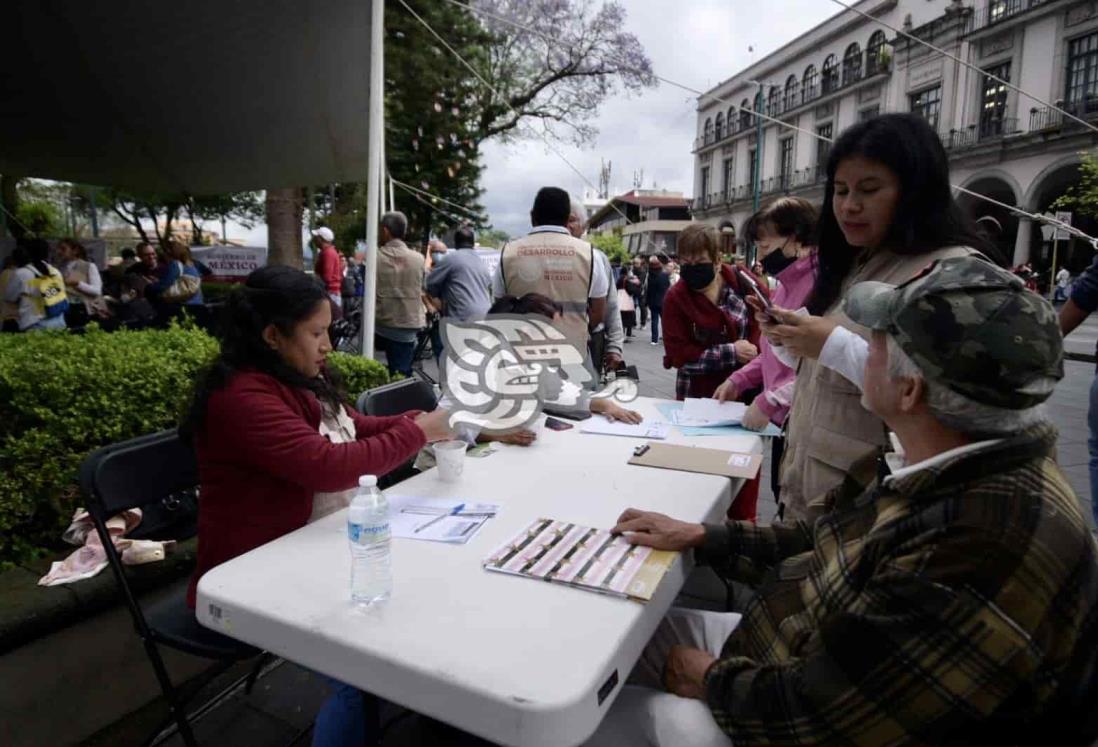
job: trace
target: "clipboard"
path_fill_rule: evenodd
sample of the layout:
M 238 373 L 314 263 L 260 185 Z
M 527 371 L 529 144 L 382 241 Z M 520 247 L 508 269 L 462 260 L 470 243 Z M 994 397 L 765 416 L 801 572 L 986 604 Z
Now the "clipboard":
M 636 448 L 632 457 L 628 460 L 629 464 L 736 478 L 751 479 L 758 475 L 763 459 L 762 454 L 750 454 L 721 450 L 655 442 L 650 442 Z

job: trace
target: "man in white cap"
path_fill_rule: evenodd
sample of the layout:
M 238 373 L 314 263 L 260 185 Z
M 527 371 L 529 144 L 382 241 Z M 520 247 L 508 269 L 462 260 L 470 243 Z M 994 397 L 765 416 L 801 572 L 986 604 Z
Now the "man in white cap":
M 334 235 L 329 227 L 320 227 L 311 232 L 316 253 L 314 271 L 323 281 L 333 305 L 333 318 L 341 311 L 342 305 L 341 287 L 343 272 L 343 264 L 339 253 L 334 244 Z

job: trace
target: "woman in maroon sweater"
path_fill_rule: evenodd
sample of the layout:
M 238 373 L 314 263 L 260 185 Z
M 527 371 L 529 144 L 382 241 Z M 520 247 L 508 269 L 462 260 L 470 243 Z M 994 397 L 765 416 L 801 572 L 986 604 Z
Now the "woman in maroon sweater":
M 194 607 L 196 583 L 208 569 L 301 527 L 310 520 L 345 506 L 361 474 L 382 475 L 412 458 L 425 443 L 450 437 L 445 410 L 380 418 L 361 416 L 345 404 L 337 377 L 324 364 L 331 347 L 328 336 L 332 313 L 325 289 L 317 279 L 290 267 L 272 266 L 256 270 L 229 298 L 223 323 L 220 355 L 198 382 L 192 408 L 180 430 L 192 441 L 197 455 L 201 493 L 198 524 L 198 558 L 187 601 Z M 365 720 L 361 714 L 361 693 L 340 684 L 320 712 L 314 733 L 314 744 L 362 744 Z
M 721 262 L 719 255 L 719 235 L 715 227 L 699 223 L 690 225 L 680 233 L 676 247 L 680 264 L 681 282 L 674 284 L 668 292 L 663 305 L 665 368 L 677 368 L 676 399 L 709 398 L 731 374 L 757 357 L 760 329 L 753 313 L 744 300 L 746 288 L 736 269 Z M 729 509 L 729 518 L 754 520 L 759 483 L 755 480 L 745 484 Z

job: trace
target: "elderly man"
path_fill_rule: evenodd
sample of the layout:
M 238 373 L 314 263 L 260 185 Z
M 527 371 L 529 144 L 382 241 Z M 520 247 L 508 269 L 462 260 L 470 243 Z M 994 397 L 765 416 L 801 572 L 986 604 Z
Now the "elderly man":
M 597 373 L 616 370 L 623 365 L 624 333 L 613 270 L 609 259 L 603 251 L 592 246 L 595 257 L 595 262 L 601 264 L 609 280 L 609 290 L 605 298 L 606 306 L 604 322 L 592 329 L 589 350 L 591 361 Z M 573 195 L 570 195 L 571 212 L 568 221 L 567 228 L 573 237 L 581 240 L 586 231 L 587 221 L 587 212 L 581 201 Z
M 493 292 L 496 299 L 506 296 L 522 297 L 530 293 L 541 294 L 562 305 L 563 312 L 559 326 L 574 347 L 582 353 L 586 351 L 591 329 L 604 322 L 606 311 L 606 297 L 610 290 L 609 278 L 602 264 L 594 261 L 594 253 L 590 244 L 573 236 L 567 227 L 571 210 L 571 201 L 567 191 L 554 187 L 543 187 L 536 195 L 531 212 L 532 231 L 523 238 L 506 243 L 501 252 L 501 260 L 493 281 Z
M 672 609 L 633 672 L 632 685 L 625 688 L 591 744 L 757 745 L 786 744 L 1037 744 L 1056 734 L 1059 744 L 1089 743 L 1098 730 L 1093 705 L 1098 646 L 1098 547 L 1088 530 L 1077 501 L 1055 461 L 1055 430 L 1039 407 L 1062 376 L 1062 342 L 1053 308 L 1010 274 L 977 257 L 943 260 L 901 287 L 866 282 L 852 288 L 845 306 L 849 318 L 874 330 L 864 371 L 864 403 L 895 431 L 908 463 L 865 491 L 850 480 L 829 495 L 829 511 L 815 523 L 761 527 L 741 522 L 706 527 L 629 509 L 615 528 L 633 542 L 666 549 L 692 549 L 721 567 L 740 556 L 774 566 L 742 616 Z
M 423 255 L 407 247 L 403 240 L 407 230 L 407 219 L 403 213 L 395 211 L 383 214 L 380 222 L 379 239 L 382 243 L 378 255 L 377 267 L 375 344 L 377 349 L 385 352 L 389 372 L 411 377 L 414 351 L 418 332 L 426 325 L 426 314 L 422 298 L 425 259 Z

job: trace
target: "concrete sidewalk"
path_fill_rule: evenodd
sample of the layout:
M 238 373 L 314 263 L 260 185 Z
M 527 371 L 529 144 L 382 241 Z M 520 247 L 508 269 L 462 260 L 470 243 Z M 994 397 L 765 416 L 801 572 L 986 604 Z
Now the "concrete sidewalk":
M 196 725 L 196 733 L 202 745 L 247 745 L 254 747 L 310 743 L 312 719 L 328 690 L 321 677 L 292 663 L 282 662 L 261 679 L 250 697 L 236 692 Z M 1094 365 L 1068 361 L 1065 377 L 1048 404 L 1049 413 L 1060 428 L 1059 459 L 1088 516 L 1092 516 L 1089 490 L 1086 418 L 1089 390 L 1094 374 Z M 416 745 L 483 745 L 480 740 L 455 734 L 439 727 L 430 720 L 387 705 L 384 712 L 386 720 L 400 717 L 387 732 L 384 743 L 388 747 L 402 747 Z M 638 330 L 636 340 L 626 346 L 626 360 L 639 368 L 641 395 L 674 399 L 674 372 L 662 367 L 662 345 L 650 346 L 647 330 Z M 691 579 L 679 602 L 696 606 L 713 606 L 723 598 L 724 589 L 705 568 Z M 767 448 L 759 506 L 759 521 L 771 522 L 776 508 L 769 485 L 769 452 Z M 123 724 L 109 738 L 95 743 L 118 745 L 137 743 L 137 734 L 132 740 Z M 1079 341 L 1093 353 L 1093 341 L 1098 338 L 1097 322 L 1077 331 Z M 178 735 L 167 743 L 173 747 L 183 747 Z

